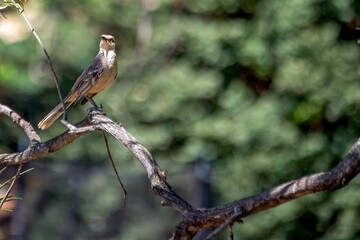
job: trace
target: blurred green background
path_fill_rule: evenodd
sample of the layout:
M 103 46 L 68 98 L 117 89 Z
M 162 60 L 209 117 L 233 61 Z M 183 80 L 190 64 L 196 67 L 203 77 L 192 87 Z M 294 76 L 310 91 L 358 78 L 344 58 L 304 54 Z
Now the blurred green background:
M 101 33 L 112 34 L 116 38 L 119 69 L 118 77 L 111 87 L 95 97 L 95 101 L 103 106 L 107 116 L 120 123 L 149 149 L 163 170 L 169 171 L 167 177 L 174 190 L 196 207 L 209 207 L 227 203 L 255 194 L 284 182 L 304 175 L 327 170 L 337 165 L 360 135 L 360 46 L 355 43 L 360 34 L 353 29 L 359 24 L 360 4 L 355 0 L 111 0 L 104 1 L 85 0 L 28 0 L 25 11 L 44 43 L 52 59 L 65 96 L 76 79 L 97 54 Z M 88 133 L 56 153 L 28 163 L 25 167 L 36 169 L 19 180 L 14 195 L 24 197 L 16 204 L 14 213 L 0 215 L 0 238 L 7 239 L 168 239 L 182 216 L 171 208 L 161 207 L 159 198 L 151 194 L 145 171 L 129 151 L 109 137 L 111 151 L 128 193 L 127 206 L 122 209 L 122 193 L 108 159 L 101 133 Z M 357 178 L 344 189 L 307 196 L 276 208 L 245 218 L 243 225 L 234 225 L 235 239 L 360 239 L 360 179 Z M 19 13 L 14 8 L 1 11 L 8 19 L 0 19 L 0 101 L 16 111 L 35 126 L 59 101 L 51 74 L 44 54 Z M 28 140 L 19 128 L 3 116 L 0 123 L 0 153 L 19 151 L 27 146 Z M 90 105 L 83 106 L 75 105 L 68 110 L 69 120 L 74 123 L 84 118 Z M 45 141 L 67 130 L 59 121 L 46 131 L 37 131 Z M 15 173 L 16 168 L 9 168 L 2 178 L 7 179 Z M 225 231 L 218 239 L 229 239 Z

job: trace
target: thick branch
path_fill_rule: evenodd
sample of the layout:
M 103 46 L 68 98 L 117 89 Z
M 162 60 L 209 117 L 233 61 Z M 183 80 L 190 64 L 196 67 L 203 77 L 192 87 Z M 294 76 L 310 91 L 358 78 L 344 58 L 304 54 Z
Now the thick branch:
M 179 211 L 185 216 L 187 212 L 191 212 L 195 211 L 192 206 L 185 201 L 173 191 L 172 191 L 171 187 L 167 182 L 164 172 L 162 172 L 160 168 L 151 155 L 149 151 L 128 132 L 124 129 L 122 125 L 116 123 L 99 112 L 94 109 L 90 114 L 91 123 L 97 130 L 107 132 L 120 142 L 131 151 L 140 162 L 143 166 L 147 172 L 148 177 L 150 181 L 151 187 L 155 194 L 162 198 L 166 203 Z
M 47 155 L 60 149 L 66 145 L 72 142 L 79 137 L 86 133 L 84 132 L 74 134 L 69 132 L 69 130 L 62 134 L 52 139 L 42 143 L 39 137 L 29 122 L 20 117 L 16 112 L 12 110 L 8 107 L 4 105 L 0 104 L 0 115 L 5 115 L 12 119 L 12 121 L 21 127 L 30 139 L 30 144 L 27 149 L 22 152 L 14 153 L 8 153 L 0 154 L 0 165 L 4 166 L 13 165 L 23 164 L 34 159 Z M 78 127 L 89 126 L 89 122 L 87 118 L 75 125 Z
M 37 158 L 47 155 L 60 149 L 87 132 L 95 130 L 107 132 L 119 141 L 126 147 L 134 153 L 135 157 L 139 160 L 146 170 L 153 190 L 158 196 L 162 197 L 164 201 L 179 211 L 184 215 L 189 211 L 194 211 L 191 205 L 185 201 L 173 191 L 167 182 L 164 174 L 147 149 L 119 124 L 114 122 L 103 114 L 103 112 L 96 109 L 92 109 L 86 118 L 74 126 L 78 129 L 71 129 L 56 137 L 43 143 L 36 141 L 32 141 L 28 148 L 22 152 L 16 153 L 10 153 L 0 154 L 0 165 L 4 166 L 22 164 Z M 13 111 L 13 116 L 19 117 L 24 123 L 32 126 Z M 10 109 L 6 106 L 0 104 L 0 114 L 6 111 L 1 111 L 1 109 Z M 7 116 L 11 117 L 8 113 Z
M 218 207 L 202 209 L 195 209 L 172 190 L 166 179 L 165 172 L 162 172 L 157 164 L 147 149 L 119 124 L 106 117 L 103 112 L 93 109 L 88 115 L 86 119 L 75 125 L 77 129 L 68 131 L 46 142 L 42 143 L 35 137 L 29 137 L 31 140 L 36 138 L 25 151 L 20 153 L 4 154 L 0 154 L 0 165 L 10 165 L 21 164 L 53 152 L 72 142 L 86 132 L 95 130 L 107 132 L 120 142 L 131 151 L 144 167 L 147 173 L 152 189 L 156 195 L 163 199 L 163 205 L 170 206 L 179 211 L 184 216 L 183 220 L 176 228 L 173 234 L 173 239 L 191 239 L 198 232 L 204 229 L 216 227 L 221 225 L 221 229 L 236 222 L 240 222 L 240 219 L 261 211 L 278 206 L 289 201 L 309 194 L 327 190 L 332 190 L 340 188 L 349 183 L 360 172 L 360 138 L 352 148 L 349 153 L 339 165 L 333 169 L 327 172 L 316 173 L 291 181 L 285 183 L 256 195 Z M 0 113 L 5 114 L 21 126 L 28 126 L 29 124 L 5 106 L 0 104 Z M 30 125 L 30 132 L 34 131 Z
M 327 172 L 316 173 L 293 180 L 279 185 L 254 196 L 248 197 L 232 203 L 217 207 L 199 210 L 195 217 L 187 217 L 178 225 L 174 233 L 174 239 L 189 239 L 201 230 L 217 226 L 221 224 L 234 215 L 235 209 L 239 209 L 238 220 L 258 212 L 275 207 L 292 200 L 309 194 L 329 190 L 333 190 L 341 188 L 350 182 L 353 178 L 357 176 L 360 171 L 360 140 L 359 138 L 342 162 L 335 168 Z
M 28 137 L 30 141 L 40 142 L 41 140 L 40 136 L 37 134 L 31 124 L 22 118 L 14 111 L 8 107 L 0 104 L 0 115 L 5 115 L 8 117 L 15 123 L 23 129 L 25 133 Z

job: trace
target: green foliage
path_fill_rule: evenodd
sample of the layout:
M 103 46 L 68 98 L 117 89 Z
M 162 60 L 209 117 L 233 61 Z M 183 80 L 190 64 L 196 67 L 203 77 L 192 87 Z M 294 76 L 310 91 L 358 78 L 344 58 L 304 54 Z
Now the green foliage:
M 52 58 L 64 95 L 96 54 L 100 35 L 106 32 L 116 37 L 119 68 L 118 78 L 111 87 L 95 97 L 95 101 L 102 104 L 109 117 L 121 123 L 149 149 L 163 169 L 167 169 L 169 182 L 190 202 L 195 199 L 189 166 L 199 160 L 209 162 L 212 174 L 210 180 L 212 204 L 217 205 L 231 202 L 304 175 L 331 169 L 341 160 L 358 137 L 360 130 L 360 93 L 359 69 L 360 50 L 356 42 L 357 33 L 349 27 L 354 16 L 360 13 L 359 4 L 353 0 L 332 1 L 314 0 L 221 0 L 173 1 L 166 0 L 120 1 L 92 1 L 44 0 L 27 2 L 25 12 L 34 16 L 32 21 Z M 56 153 L 32 163 L 41 167 L 27 187 L 37 198 L 33 201 L 40 210 L 33 212 L 31 228 L 27 235 L 29 239 L 47 239 L 50 233 L 57 240 L 68 236 L 63 232 L 71 226 L 73 239 L 101 238 L 106 239 L 166 239 L 180 218 L 172 210 L 159 208 L 159 201 L 149 193 L 144 171 L 129 152 L 115 141 L 110 139 L 110 148 L 129 193 L 127 207 L 121 211 L 121 193 L 106 156 L 106 150 L 100 134 L 87 134 Z M 235 237 L 241 239 L 357 239 L 360 235 L 359 219 L 360 197 L 356 190 L 360 180 L 356 179 L 344 189 L 305 197 L 271 210 L 244 219 L 245 224 L 234 227 Z M 53 80 L 41 49 L 30 33 L 20 40 L 10 43 L 5 34 L 0 33 L 0 99 L 34 124 L 59 102 Z M 0 150 L 16 152 L 21 142 L 16 139 L 19 130 L 11 124 L 0 124 Z M 70 122 L 76 122 L 86 116 L 86 107 L 72 106 L 69 110 Z M 59 122 L 41 134 L 44 141 L 66 130 Z M 22 20 L 16 10 L 7 8 L 7 20 L 1 19 L 1 25 Z M 58 221 L 70 223 L 59 226 Z M 66 211 L 71 202 L 75 206 Z
M 9 195 L 7 195 L 5 201 L 3 202 L 6 202 L 18 200 L 22 200 L 22 198 L 16 197 L 12 197 Z M 0 190 L 5 186 L 9 184 L 14 180 L 15 176 L 13 176 L 13 177 L 4 182 L 5 183 L 0 184 Z M 7 209 L 1 208 L 0 211 L 10 212 L 14 212 L 13 211 L 12 209 Z M 19 176 L 20 176 L 34 169 L 32 168 L 27 170 L 26 170 L 20 173 Z M 3 167 L 0 171 L 0 176 L 2 175 L 7 168 L 5 167 Z M 4 198 L 5 197 L 0 197 L 0 203 Z
M 24 5 L 26 2 L 26 0 L 22 1 L 23 0 L 18 0 L 18 4 L 15 0 L 14 1 L 8 0 L 2 0 L 2 2 L 0 2 L 0 10 L 5 9 L 9 7 L 13 7 L 21 9 L 24 9 Z M 6 19 L 2 13 L 1 15 L 2 17 Z

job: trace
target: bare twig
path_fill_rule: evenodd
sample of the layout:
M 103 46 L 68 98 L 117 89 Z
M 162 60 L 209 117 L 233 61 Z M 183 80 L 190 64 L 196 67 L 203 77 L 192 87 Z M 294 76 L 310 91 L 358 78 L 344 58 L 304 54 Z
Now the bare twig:
M 14 6 L 20 13 L 28 25 L 28 26 L 30 30 L 33 34 L 42 48 L 47 58 L 48 62 L 49 65 L 55 81 L 56 86 L 60 100 L 63 106 L 63 112 L 64 110 L 63 116 L 63 120 L 66 121 L 67 121 L 67 115 L 65 103 L 60 90 L 58 78 L 56 74 L 49 55 L 45 47 L 40 38 L 33 27 L 32 26 L 30 22 L 26 16 L 23 7 L 19 4 L 15 3 L 15 1 L 14 0 L 10 0 L 14 5 Z
M 230 224 L 229 226 L 228 224 L 229 232 L 230 240 L 233 240 L 234 238 L 232 227 L 232 224 Z
M 224 229 L 228 226 L 230 227 L 231 233 L 232 235 L 232 230 L 230 226 L 239 216 L 241 214 L 238 211 L 237 207 L 235 207 L 233 215 L 227 220 L 217 228 L 204 239 L 205 240 L 209 240 L 213 238 L 218 234 Z
M 2 184 L 0 185 L 0 189 L 5 186 L 11 183 L 15 176 L 13 176 L 13 177 L 9 179 Z M 34 170 L 34 168 L 30 168 L 30 169 L 24 171 L 19 174 L 19 176 L 23 175 L 24 174 L 33 170 Z M 6 168 L 6 167 L 2 169 L 1 172 L 3 172 Z
M 82 133 L 95 131 L 96 129 L 95 127 L 91 125 L 89 126 L 77 127 L 62 119 L 59 121 L 64 124 L 69 130 L 69 133 L 74 133 L 72 134 L 78 133 Z
M 105 132 L 101 132 L 106 145 L 108 156 L 110 160 L 112 166 L 115 172 L 117 179 L 120 184 L 124 195 L 123 198 L 123 207 L 125 207 L 126 202 L 126 198 L 127 194 L 126 190 L 120 178 L 114 163 L 110 152 L 108 142 L 106 137 L 104 133 Z
M 0 205 L 0 209 L 1 209 L 4 203 L 8 197 L 16 182 L 20 175 L 21 171 L 23 167 L 23 164 L 20 164 L 18 168 L 18 170 L 16 174 L 13 179 L 12 183 L 11 184 L 1 201 Z

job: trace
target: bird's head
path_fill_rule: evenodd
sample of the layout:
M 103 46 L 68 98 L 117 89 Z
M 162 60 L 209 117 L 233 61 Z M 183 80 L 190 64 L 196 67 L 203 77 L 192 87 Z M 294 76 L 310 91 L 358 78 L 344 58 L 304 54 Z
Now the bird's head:
M 111 50 L 115 50 L 115 39 L 112 35 L 108 35 L 104 34 L 101 36 L 100 47 L 101 48 L 107 51 Z

